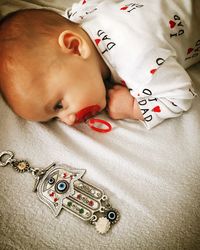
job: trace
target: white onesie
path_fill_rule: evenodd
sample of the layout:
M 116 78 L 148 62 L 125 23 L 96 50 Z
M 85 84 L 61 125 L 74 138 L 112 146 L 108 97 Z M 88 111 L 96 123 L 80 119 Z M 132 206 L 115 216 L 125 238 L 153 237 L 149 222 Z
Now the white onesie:
M 191 80 L 185 69 L 200 60 L 200 0 L 189 0 L 185 1 L 175 0 L 138 0 L 134 1 L 128 0 L 81 0 L 81 2 L 74 4 L 71 9 L 66 11 L 64 16 L 74 22 L 79 23 L 88 34 L 111 71 L 114 82 L 126 85 L 130 90 L 131 95 L 136 98 L 144 118 L 144 123 L 147 128 L 151 128 L 162 122 L 165 119 L 179 116 L 191 107 L 192 101 L 195 95 L 194 91 L 191 85 Z

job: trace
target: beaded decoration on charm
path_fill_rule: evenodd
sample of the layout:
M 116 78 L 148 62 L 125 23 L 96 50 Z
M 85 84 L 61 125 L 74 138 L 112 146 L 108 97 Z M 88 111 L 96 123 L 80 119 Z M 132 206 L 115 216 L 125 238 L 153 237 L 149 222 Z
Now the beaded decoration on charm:
M 39 169 L 30 167 L 28 162 L 23 160 L 18 161 L 14 158 L 14 154 L 10 151 L 3 151 L 0 155 L 0 167 L 4 167 L 10 165 L 17 171 L 22 173 L 27 171 L 31 173 L 35 179 L 35 185 L 33 191 L 37 193 L 38 198 L 49 207 L 55 216 L 58 216 L 62 209 L 68 211 L 81 219 L 90 223 L 95 226 L 96 230 L 101 234 L 107 233 L 112 225 L 118 221 L 120 216 L 118 210 L 114 209 L 109 202 L 107 197 L 102 190 L 89 183 L 82 180 L 83 175 L 85 174 L 86 170 L 82 169 L 71 169 L 68 165 L 62 164 L 58 165 L 52 164 L 45 169 L 39 170 Z

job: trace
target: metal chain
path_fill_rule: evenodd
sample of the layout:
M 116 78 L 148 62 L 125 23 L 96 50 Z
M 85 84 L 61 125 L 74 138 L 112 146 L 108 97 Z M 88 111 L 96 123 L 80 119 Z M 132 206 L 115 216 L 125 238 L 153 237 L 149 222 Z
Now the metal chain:
M 2 151 L 0 154 L 0 167 L 7 167 L 5 166 L 10 165 L 16 169 L 14 170 L 18 170 L 17 171 L 22 173 L 27 171 L 31 173 L 35 177 L 38 173 L 39 171 L 40 170 L 29 166 L 29 163 L 26 161 L 18 161 L 18 160 L 14 158 L 14 153 L 10 151 Z M 19 169 L 20 168 L 16 167 L 18 163 L 21 163 L 19 162 L 23 162 L 27 164 L 27 168 L 23 171 L 19 170 Z
M 10 151 L 2 151 L 0 154 L 0 167 L 5 167 L 10 164 L 12 165 L 13 162 L 16 161 L 13 157 L 14 157 L 14 154 Z

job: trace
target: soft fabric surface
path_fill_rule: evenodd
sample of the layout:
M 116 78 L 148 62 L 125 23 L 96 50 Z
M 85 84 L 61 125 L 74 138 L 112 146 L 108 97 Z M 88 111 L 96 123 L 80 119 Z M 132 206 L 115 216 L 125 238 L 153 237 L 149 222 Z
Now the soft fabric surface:
M 199 210 L 200 204 L 200 173 L 199 169 L 200 159 L 200 101 L 198 96 L 195 100 L 192 109 L 181 117 L 168 121 L 149 131 L 144 128 L 142 124 L 130 121 L 113 121 L 104 114 L 98 116 L 112 123 L 113 131 L 107 134 L 101 134 L 93 131 L 83 124 L 71 128 L 58 122 L 50 122 L 46 124 L 25 121 L 14 114 L 0 96 L 0 151 L 5 150 L 14 151 L 18 159 L 26 159 L 35 167 L 43 168 L 53 162 L 65 163 L 75 168 L 87 169 L 87 173 L 84 178 L 102 188 L 110 199 L 112 205 L 120 211 L 121 219 L 107 235 L 99 235 L 92 226 L 91 226 L 63 210 L 58 218 L 54 218 L 49 208 L 38 200 L 36 194 L 32 192 L 34 180 L 29 173 L 19 174 L 9 167 L 0 168 L 0 249 L 57 249 L 61 250 L 68 249 L 79 250 L 112 249 L 200 249 L 200 214 Z M 61 10 L 69 5 L 71 1 L 30 1 L 39 4 L 35 5 L 24 1 L 1 1 L 1 13 L 4 14 L 15 9 L 28 6 L 35 7 L 46 5 Z M 200 63 L 189 70 L 198 94 L 200 94 Z

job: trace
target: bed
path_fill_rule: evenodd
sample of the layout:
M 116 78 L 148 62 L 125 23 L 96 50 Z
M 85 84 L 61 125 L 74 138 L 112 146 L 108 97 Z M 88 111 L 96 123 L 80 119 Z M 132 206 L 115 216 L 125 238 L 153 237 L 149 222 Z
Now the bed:
M 196 97 L 192 109 L 183 116 L 166 122 L 150 131 L 146 130 L 141 123 L 126 121 L 116 121 L 109 119 L 104 112 L 97 117 L 112 123 L 113 131 L 104 134 L 93 131 L 85 124 L 79 124 L 72 128 L 58 122 L 38 123 L 23 120 L 15 115 L 0 96 L 0 151 L 7 150 L 13 151 L 18 159 L 27 159 L 33 167 L 44 168 L 53 162 L 69 164 L 72 168 L 86 169 L 85 180 L 103 189 L 108 196 L 112 205 L 120 211 L 120 219 L 106 235 L 98 234 L 91 225 L 64 211 L 56 219 L 48 207 L 40 201 L 32 190 L 35 181 L 29 173 L 19 174 L 10 167 L 0 168 L 0 249 L 57 249 L 62 250 L 66 249 L 79 250 L 107 249 L 111 250 L 118 249 L 200 249 L 200 150 L 200 98 Z M 61 1 L 41 0 L 28 1 L 16 0 L 2 0 L 0 6 L 1 16 L 12 11 L 22 8 L 38 8 L 45 7 L 61 12 L 74 1 L 70 0 Z M 200 63 L 188 70 L 198 94 L 200 94 Z

